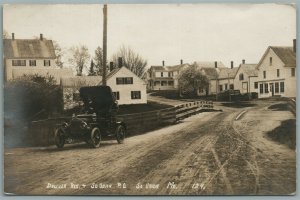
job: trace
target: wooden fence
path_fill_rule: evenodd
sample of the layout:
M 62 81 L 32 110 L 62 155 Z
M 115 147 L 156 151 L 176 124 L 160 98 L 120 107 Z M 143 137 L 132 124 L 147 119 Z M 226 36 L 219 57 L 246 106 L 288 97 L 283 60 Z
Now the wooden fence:
M 190 116 L 199 112 L 199 111 L 213 109 L 213 102 L 211 101 L 194 101 L 196 102 L 191 102 L 183 104 L 182 104 L 175 106 L 176 110 L 176 120 L 182 119 Z
M 292 98 L 291 97 L 288 101 L 288 105 L 291 112 L 296 116 L 296 100 Z
M 187 117 L 197 113 L 203 110 L 208 110 L 213 108 L 213 103 L 210 101 L 196 101 L 194 102 L 186 103 L 175 106 L 174 107 L 160 110 L 147 112 L 130 114 L 120 115 L 117 116 L 117 119 L 125 122 L 127 127 L 127 131 L 128 135 L 140 134 L 166 125 L 174 124 L 179 120 Z M 29 140 L 33 146 L 45 146 L 54 144 L 54 132 L 57 125 L 67 120 L 70 120 L 70 118 L 52 118 L 54 119 L 49 119 L 31 122 L 30 129 L 28 134 Z

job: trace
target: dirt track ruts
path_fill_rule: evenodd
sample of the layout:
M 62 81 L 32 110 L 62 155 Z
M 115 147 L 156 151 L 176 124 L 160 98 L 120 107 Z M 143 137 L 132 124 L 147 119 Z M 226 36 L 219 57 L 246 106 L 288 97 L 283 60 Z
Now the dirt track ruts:
M 65 149 L 59 151 L 55 147 L 41 148 L 17 148 L 5 150 L 5 192 L 19 194 L 58 194 L 67 195 L 71 194 L 78 195 L 82 194 L 99 195 L 113 194 L 140 195 L 148 194 L 169 195 L 198 195 L 265 194 L 289 194 L 295 191 L 295 161 L 293 151 L 280 145 L 280 151 L 275 149 L 277 144 L 258 135 L 253 125 L 255 123 L 258 128 L 261 122 L 250 116 L 260 112 L 265 112 L 265 106 L 257 106 L 252 108 L 239 120 L 235 122 L 235 118 L 239 113 L 241 109 L 227 108 L 223 112 L 203 113 L 193 116 L 176 125 L 168 127 L 142 135 L 127 138 L 125 144 L 119 145 L 114 141 L 107 141 L 98 149 L 92 149 L 83 144 L 67 145 Z M 67 189 L 50 189 L 46 187 L 48 183 L 57 185 L 67 183 Z M 96 189 L 91 187 L 92 183 L 112 184 L 111 188 Z M 78 189 L 69 188 L 71 183 L 81 185 L 87 185 Z M 147 183 L 156 185 L 160 184 L 158 188 L 150 189 L 145 187 Z M 126 188 L 119 188 L 117 183 L 126 183 Z M 287 167 L 290 169 L 282 176 L 281 171 Z M 282 159 L 286 162 L 281 164 L 278 159 Z M 137 188 L 137 184 L 144 186 Z M 274 114 L 269 111 L 270 117 Z M 267 170 L 272 167 L 276 169 Z

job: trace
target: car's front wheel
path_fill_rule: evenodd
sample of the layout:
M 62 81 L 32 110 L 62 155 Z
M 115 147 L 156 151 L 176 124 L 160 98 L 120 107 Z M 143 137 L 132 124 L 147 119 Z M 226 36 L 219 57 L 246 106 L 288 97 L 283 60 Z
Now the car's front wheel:
M 91 138 L 90 143 L 94 148 L 98 148 L 100 145 L 101 140 L 101 136 L 100 129 L 96 127 L 92 129 L 91 134 Z
M 125 136 L 125 132 L 126 132 L 124 127 L 125 126 L 119 125 L 116 130 L 116 138 L 118 143 L 121 144 L 124 142 Z
M 57 128 L 55 131 L 55 143 L 58 149 L 59 148 L 63 148 L 65 143 L 65 139 L 64 132 L 63 128 L 59 127 L 61 128 Z

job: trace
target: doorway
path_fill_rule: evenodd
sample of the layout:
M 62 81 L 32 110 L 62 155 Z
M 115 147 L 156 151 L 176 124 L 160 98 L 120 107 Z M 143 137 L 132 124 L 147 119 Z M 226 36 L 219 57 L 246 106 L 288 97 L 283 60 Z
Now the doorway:
M 270 83 L 270 91 L 272 95 L 273 97 L 274 95 L 274 83 Z
M 242 93 L 245 94 L 243 93 L 248 93 L 248 82 L 242 82 L 242 89 L 241 93 Z

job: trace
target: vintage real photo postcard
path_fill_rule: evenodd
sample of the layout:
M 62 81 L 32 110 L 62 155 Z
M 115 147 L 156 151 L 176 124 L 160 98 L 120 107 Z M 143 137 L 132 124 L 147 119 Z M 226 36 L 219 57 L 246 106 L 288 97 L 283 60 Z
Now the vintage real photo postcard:
M 295 195 L 296 189 L 296 5 L 290 4 L 199 4 L 8 4 L 3 6 L 4 140 L 4 194 L 9 195 Z

